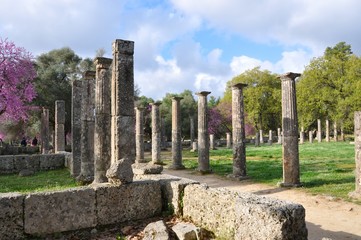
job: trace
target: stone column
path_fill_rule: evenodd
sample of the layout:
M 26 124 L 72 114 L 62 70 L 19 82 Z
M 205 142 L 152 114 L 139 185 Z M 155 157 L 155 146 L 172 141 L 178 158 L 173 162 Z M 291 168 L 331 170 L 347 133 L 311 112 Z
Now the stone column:
M 236 178 L 240 180 L 247 179 L 246 162 L 246 155 L 245 132 L 244 110 L 243 97 L 243 88 L 247 86 L 247 84 L 238 83 L 232 86 L 232 127 L 233 133 L 232 131 L 233 141 L 233 171 L 231 177 Z
M 263 129 L 259 130 L 259 140 L 260 144 L 263 144 L 264 143 L 263 134 L 263 130 L 261 130 Z
M 152 124 L 152 163 L 155 164 L 160 164 L 162 163 L 161 156 L 161 135 L 160 116 L 159 107 L 161 104 L 161 102 L 154 102 L 156 103 L 151 103 L 152 108 L 151 112 Z
M 55 149 L 54 147 L 55 153 L 60 152 L 64 152 L 65 150 L 65 101 L 61 100 L 57 100 L 56 102 L 55 100 Z
M 272 145 L 273 141 L 273 137 L 272 130 L 269 130 L 269 135 L 268 144 L 271 145 Z
M 144 158 L 144 128 L 143 130 L 144 124 L 144 108 L 139 106 L 135 108 L 136 120 L 136 163 L 144 163 L 146 162 Z
M 322 132 L 321 125 L 321 121 L 319 118 L 317 121 L 318 128 L 317 133 L 317 138 L 319 143 L 322 142 Z
M 194 127 L 194 116 L 192 115 L 193 116 L 189 116 L 190 120 L 190 136 L 191 144 L 193 143 L 195 139 L 195 135 L 194 132 L 195 134 Z
M 167 148 L 167 142 L 166 133 L 165 122 L 165 118 L 164 116 L 162 117 L 161 118 L 160 126 L 161 130 L 161 150 L 166 150 Z
M 41 152 L 42 154 L 46 154 L 49 153 L 49 110 L 44 108 L 42 109 L 41 120 Z
M 108 58 L 99 57 L 95 59 L 96 70 L 95 91 L 95 119 L 94 152 L 94 182 L 97 183 L 109 182 L 106 176 L 106 172 L 109 168 L 111 163 L 111 139 L 110 135 L 111 123 L 111 73 L 109 69 L 112 63 L 112 59 Z
M 313 131 L 309 131 L 309 143 L 313 143 Z
M 82 88 L 83 80 L 74 80 L 72 83 L 72 121 L 71 127 L 72 139 L 72 161 L 70 165 L 70 172 L 73 177 L 77 177 L 80 173 L 81 169 L 81 149 L 80 145 L 81 141 L 81 112 L 82 92 Z
M 210 148 L 210 150 L 215 150 L 216 149 L 215 146 L 215 138 L 214 134 L 209 134 Z
M 278 140 L 278 144 L 282 144 L 282 139 L 281 128 L 278 128 L 277 130 Z
M 260 145 L 260 136 L 258 131 L 256 132 L 255 141 L 255 147 L 259 147 Z
M 135 161 L 135 124 L 134 101 L 134 42 L 119 39 L 116 39 L 112 44 L 113 51 L 111 94 L 111 114 L 112 118 L 111 123 L 111 167 L 107 172 L 107 177 L 110 182 L 121 183 L 128 183 L 133 181 L 133 175 L 132 165 Z
M 196 141 L 192 142 L 192 148 L 191 152 L 194 152 L 198 151 L 198 145 Z
M 207 99 L 207 95 L 211 93 L 212 92 L 203 91 L 198 93 L 197 92 L 198 98 L 198 171 L 202 172 L 203 173 L 207 173 L 211 172 L 209 154 L 209 145 L 208 122 L 208 118 Z
M 349 194 L 350 197 L 359 198 L 361 198 L 361 111 L 359 111 L 354 113 L 354 131 L 355 139 L 354 137 L 355 145 L 355 191 L 350 193 Z
M 330 136 L 329 131 L 330 133 L 329 125 L 329 121 L 327 118 L 326 121 L 325 126 L 326 124 L 325 129 L 326 127 L 325 134 L 326 134 L 325 141 L 328 142 L 330 141 Z
M 335 120 L 334 125 L 334 141 L 337 142 L 338 141 L 337 132 L 337 123 Z
M 303 144 L 304 142 L 304 131 L 301 130 L 300 133 L 300 144 Z
M 94 179 L 94 142 L 95 120 L 95 113 L 94 115 L 95 107 L 95 71 L 86 71 L 84 75 L 83 81 L 82 96 L 82 102 L 81 119 L 82 123 L 81 128 L 81 170 L 80 175 L 76 178 L 80 183 L 85 184 L 91 183 Z
M 181 131 L 181 120 L 180 103 L 181 99 L 184 99 L 181 97 L 173 97 L 172 100 L 172 165 L 169 167 L 172 169 L 183 169 L 185 168 L 183 164 L 182 163 L 182 152 Z
M 295 78 L 299 77 L 301 74 L 289 72 L 280 76 L 282 87 L 282 118 L 283 140 L 283 181 L 279 186 L 286 187 L 296 187 L 301 186 L 300 180 L 299 165 L 298 135 L 298 125 L 297 110 L 296 91 Z
M 226 134 L 227 143 L 227 147 L 228 149 L 232 148 L 231 138 L 231 134 L 232 133 L 228 132 Z

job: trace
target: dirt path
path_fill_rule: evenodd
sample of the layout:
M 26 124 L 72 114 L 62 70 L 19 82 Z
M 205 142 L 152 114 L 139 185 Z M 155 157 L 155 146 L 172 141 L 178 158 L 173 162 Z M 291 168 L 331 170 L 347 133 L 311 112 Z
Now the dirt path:
M 361 240 L 361 206 L 356 204 L 351 203 L 322 196 L 314 196 L 307 194 L 300 189 L 290 189 L 274 187 L 267 185 L 253 183 L 249 180 L 240 182 L 238 181 L 233 181 L 213 174 L 205 175 L 199 175 L 189 170 L 185 170 L 177 171 L 165 169 L 163 173 L 195 180 L 206 184 L 211 187 L 225 187 L 234 190 L 244 192 L 249 192 L 260 195 L 263 195 L 279 199 L 286 200 L 301 204 L 306 208 L 306 219 L 308 231 L 308 240 L 320 240 L 324 237 L 330 238 L 334 240 Z

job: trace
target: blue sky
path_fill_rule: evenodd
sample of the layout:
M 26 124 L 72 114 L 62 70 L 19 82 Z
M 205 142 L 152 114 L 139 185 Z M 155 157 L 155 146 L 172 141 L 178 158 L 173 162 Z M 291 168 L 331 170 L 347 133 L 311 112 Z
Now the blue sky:
M 343 41 L 351 45 L 354 54 L 361 55 L 361 29 L 359 25 L 361 21 L 361 0 L 259 0 L 255 1 L 237 0 L 81 0 L 1 0 L 0 17 L 0 37 L 14 41 L 16 45 L 24 47 L 35 56 L 65 46 L 72 48 L 78 56 L 93 58 L 97 49 L 105 48 L 107 57 L 111 57 L 111 44 L 117 38 L 135 41 L 135 81 L 141 90 L 141 94 L 159 100 L 167 93 L 179 93 L 188 88 L 194 92 L 203 91 L 211 91 L 213 96 L 222 96 L 227 81 L 247 70 L 257 66 L 275 73 L 294 72 L 302 72 L 312 58 L 322 55 L 325 48 Z

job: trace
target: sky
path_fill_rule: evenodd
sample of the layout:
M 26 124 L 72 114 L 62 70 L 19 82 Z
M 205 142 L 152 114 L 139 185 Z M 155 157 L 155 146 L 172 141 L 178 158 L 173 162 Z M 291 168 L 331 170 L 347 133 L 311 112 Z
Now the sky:
M 112 57 L 111 45 L 116 38 L 135 41 L 134 66 L 134 80 L 142 95 L 160 100 L 168 93 L 180 93 L 187 89 L 193 92 L 210 91 L 212 96 L 222 97 L 228 81 L 247 70 L 258 66 L 277 74 L 288 72 L 302 72 L 312 58 L 322 56 L 325 49 L 343 41 L 351 45 L 353 51 L 356 55 L 361 56 L 361 1 L 356 0 L 216 0 L 34 0 L 0 0 L 0 38 L 6 38 L 31 52 L 35 56 L 64 47 L 69 47 L 82 58 L 94 58 L 97 50 L 103 48 L 106 52 L 104 57 Z

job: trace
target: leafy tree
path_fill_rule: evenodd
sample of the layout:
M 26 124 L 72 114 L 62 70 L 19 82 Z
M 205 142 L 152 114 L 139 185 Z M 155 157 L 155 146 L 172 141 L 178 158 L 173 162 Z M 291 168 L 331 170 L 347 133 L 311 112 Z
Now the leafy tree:
M 33 79 L 37 76 L 32 61 L 32 55 L 22 47 L 18 47 L 12 42 L 0 38 L 0 115 L 3 119 L 7 118 L 15 120 L 27 120 L 29 107 L 27 104 L 31 102 L 36 95 L 33 84 Z
M 227 83 L 226 91 L 221 102 L 231 102 L 232 98 L 231 85 L 238 83 L 244 83 L 249 85 L 244 88 L 244 101 L 246 117 L 246 123 L 253 125 L 256 129 L 273 130 L 281 126 L 281 82 L 276 75 L 266 70 L 261 71 L 259 67 L 247 71 L 235 77 Z

